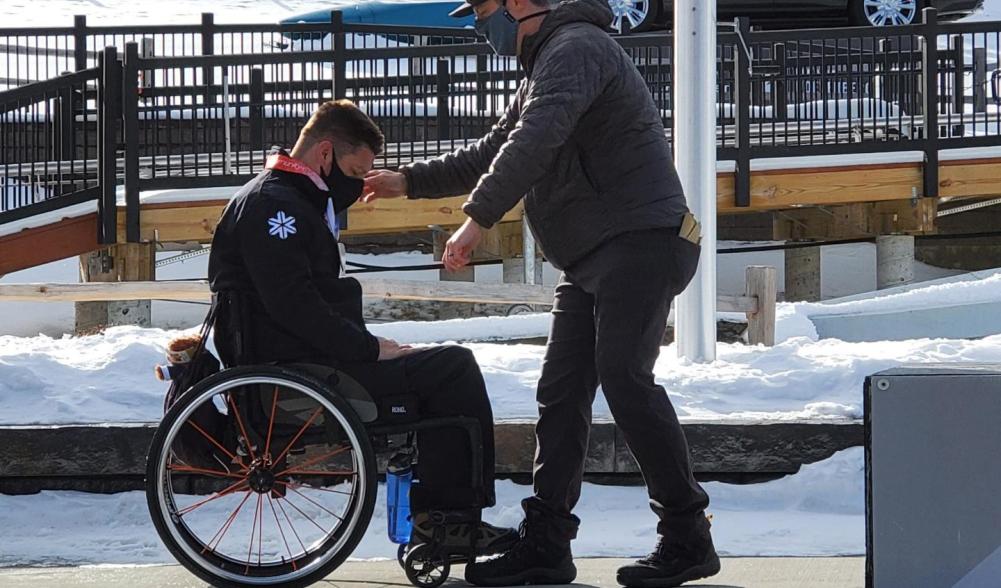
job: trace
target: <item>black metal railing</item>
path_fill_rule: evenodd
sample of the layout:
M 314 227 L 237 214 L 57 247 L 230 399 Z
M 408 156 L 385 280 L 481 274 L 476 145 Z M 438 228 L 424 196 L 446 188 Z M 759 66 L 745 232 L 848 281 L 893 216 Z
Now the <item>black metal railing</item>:
M 0 224 L 96 199 L 99 195 L 99 146 L 97 138 L 100 121 L 98 117 L 102 71 L 99 66 L 9 91 L 0 93 L 0 192 Z
M 124 184 L 130 212 L 129 238 L 138 238 L 138 192 L 150 188 L 239 184 L 260 170 L 270 145 L 292 145 L 305 118 L 321 100 L 352 98 L 384 129 L 388 146 L 377 165 L 393 167 L 455 149 L 482 136 L 509 105 L 522 75 L 515 59 L 498 57 L 469 30 L 344 24 L 336 11 L 329 23 L 305 25 L 216 25 L 208 14 L 200 25 L 140 28 L 108 27 L 86 29 L 88 38 L 121 41 L 122 60 L 110 59 L 111 50 L 94 54 L 107 70 L 120 73 L 122 134 L 114 146 L 102 141 L 98 113 L 104 104 L 92 86 L 81 88 L 80 114 L 74 119 L 76 140 L 92 147 L 81 155 L 90 167 Z M 929 8 L 923 24 L 905 27 L 778 31 L 750 31 L 745 21 L 738 21 L 735 31 L 720 33 L 717 48 L 718 158 L 736 161 L 736 205 L 750 204 L 750 160 L 758 158 L 906 151 L 923 152 L 925 180 L 920 196 L 937 196 L 940 149 L 1001 145 L 1001 22 L 939 24 Z M 616 37 L 643 76 L 672 136 L 673 39 L 667 32 Z M 3 162 L 41 167 L 54 161 L 23 120 L 10 119 Z M 62 185 L 63 180 L 43 172 L 32 179 Z M 43 86 L 36 84 L 13 91 L 37 94 Z

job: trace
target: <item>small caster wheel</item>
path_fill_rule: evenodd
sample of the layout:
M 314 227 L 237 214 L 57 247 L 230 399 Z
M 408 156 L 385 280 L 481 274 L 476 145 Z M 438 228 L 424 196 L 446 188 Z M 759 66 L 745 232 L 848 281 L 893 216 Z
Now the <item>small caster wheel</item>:
M 401 568 L 406 569 L 405 558 L 408 546 L 407 544 L 402 544 L 398 546 L 397 560 Z
M 411 547 L 404 556 L 404 569 L 407 577 L 413 586 L 420 588 L 438 588 L 449 578 L 450 564 L 448 558 L 434 554 L 430 545 L 422 544 Z

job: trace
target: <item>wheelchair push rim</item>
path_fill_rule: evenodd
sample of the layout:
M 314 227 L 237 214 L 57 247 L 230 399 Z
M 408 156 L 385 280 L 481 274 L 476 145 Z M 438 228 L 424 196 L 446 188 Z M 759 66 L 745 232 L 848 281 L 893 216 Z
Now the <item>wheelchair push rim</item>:
M 273 375 L 259 369 L 256 374 L 213 378 L 189 391 L 189 397 L 178 402 L 166 415 L 152 447 L 148 472 L 155 481 L 155 488 L 148 483 L 150 510 L 162 539 L 184 566 L 204 579 L 241 586 L 271 586 L 315 581 L 342 563 L 357 544 L 370 519 L 374 500 L 374 467 L 372 451 L 358 421 L 345 405 L 308 378 Z M 191 465 L 179 458 L 175 441 L 187 426 L 213 448 L 218 466 Z M 210 402 L 221 412 L 226 411 L 235 437 L 229 443 L 196 424 L 191 415 Z M 252 424 L 240 402 L 252 404 L 249 397 L 236 392 L 254 386 L 275 391 L 261 404 L 270 404 L 269 422 Z M 283 437 L 275 433 L 278 407 L 294 404 L 298 419 Z M 319 444 L 313 431 L 321 429 Z M 247 433 L 258 428 L 256 437 Z

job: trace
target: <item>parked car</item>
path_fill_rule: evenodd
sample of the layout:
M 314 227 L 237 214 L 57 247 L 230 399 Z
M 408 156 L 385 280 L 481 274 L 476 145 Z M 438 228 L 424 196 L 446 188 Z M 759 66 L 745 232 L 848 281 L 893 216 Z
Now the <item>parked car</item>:
M 903 25 L 921 22 L 921 9 L 928 7 L 936 7 L 942 20 L 953 20 L 969 15 L 981 7 L 983 0 L 718 0 L 718 18 L 722 21 L 729 21 L 738 16 L 748 16 L 754 24 L 770 27 L 822 27 L 851 25 L 864 26 Z M 393 25 L 411 25 L 437 27 L 472 27 L 473 16 L 459 19 L 450 17 L 448 13 L 461 3 L 453 0 L 414 3 L 364 2 L 343 8 L 345 22 Z M 620 30 L 624 20 L 636 32 L 666 25 L 670 21 L 674 0 L 608 0 L 615 16 L 614 27 Z M 329 22 L 330 10 L 321 10 L 285 19 L 282 23 L 311 22 Z

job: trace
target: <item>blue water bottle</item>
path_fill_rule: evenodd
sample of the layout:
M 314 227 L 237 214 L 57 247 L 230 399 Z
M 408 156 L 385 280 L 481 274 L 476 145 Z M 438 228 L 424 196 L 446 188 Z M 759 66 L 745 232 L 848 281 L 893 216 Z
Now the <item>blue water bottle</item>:
M 410 518 L 410 489 L 413 478 L 412 452 L 405 450 L 394 455 L 388 462 L 386 478 L 387 482 L 387 504 L 388 534 L 392 542 L 402 545 L 409 543 L 411 534 L 412 526 Z

